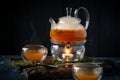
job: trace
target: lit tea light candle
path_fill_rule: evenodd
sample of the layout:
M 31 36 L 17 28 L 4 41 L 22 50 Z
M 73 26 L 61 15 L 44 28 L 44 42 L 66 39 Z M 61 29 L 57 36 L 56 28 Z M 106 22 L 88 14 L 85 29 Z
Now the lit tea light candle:
M 72 61 L 71 60 L 73 57 L 73 48 L 69 45 L 68 45 L 64 47 L 63 51 L 62 58 L 65 59 L 66 62 Z

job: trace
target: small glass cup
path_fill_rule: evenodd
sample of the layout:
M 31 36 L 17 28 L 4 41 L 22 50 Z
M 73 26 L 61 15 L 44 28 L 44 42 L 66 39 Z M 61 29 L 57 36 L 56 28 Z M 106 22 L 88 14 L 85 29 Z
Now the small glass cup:
M 23 60 L 25 60 L 35 63 L 40 63 L 44 60 L 45 60 L 48 52 L 47 48 L 45 46 L 41 45 L 31 44 L 33 45 L 25 45 L 22 49 L 22 56 Z
M 96 63 L 77 63 L 73 65 L 72 70 L 73 78 L 76 80 L 100 80 L 102 76 L 103 72 L 103 68 L 99 65 Z

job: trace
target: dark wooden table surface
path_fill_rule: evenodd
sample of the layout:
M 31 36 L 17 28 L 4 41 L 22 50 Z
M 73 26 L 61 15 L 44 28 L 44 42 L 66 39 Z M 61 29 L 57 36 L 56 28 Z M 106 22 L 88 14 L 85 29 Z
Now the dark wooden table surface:
M 21 58 L 21 56 L 19 55 L 0 55 L 0 80 L 26 80 L 25 76 L 15 70 L 15 68 L 9 65 L 8 65 L 12 57 L 13 58 Z M 93 58 L 98 58 L 106 60 L 105 59 L 109 60 L 108 59 L 113 61 L 114 65 L 113 74 L 111 75 L 103 75 L 102 79 L 100 80 L 120 80 L 120 58 L 113 58 L 99 57 L 95 57 Z M 63 80 L 75 80 L 73 79 L 62 79 Z M 60 79 L 58 79 L 58 80 L 62 80 Z

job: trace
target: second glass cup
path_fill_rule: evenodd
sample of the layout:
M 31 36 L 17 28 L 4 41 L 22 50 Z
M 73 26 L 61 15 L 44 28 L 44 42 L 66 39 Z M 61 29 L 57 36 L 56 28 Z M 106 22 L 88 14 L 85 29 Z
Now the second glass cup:
M 100 80 L 102 76 L 103 72 L 103 68 L 99 65 L 94 63 L 77 63 L 73 65 L 72 70 L 73 78 L 76 80 Z
M 35 62 L 39 63 L 46 59 L 46 58 L 48 51 L 46 47 L 42 45 L 38 45 L 34 44 L 35 45 L 31 44 L 33 45 L 25 45 L 22 49 L 22 57 L 23 59 L 31 62 Z

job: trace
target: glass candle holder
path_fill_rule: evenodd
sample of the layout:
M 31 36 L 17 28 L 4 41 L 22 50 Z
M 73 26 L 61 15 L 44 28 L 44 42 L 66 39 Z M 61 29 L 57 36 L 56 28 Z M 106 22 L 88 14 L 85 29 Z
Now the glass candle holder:
M 85 42 L 81 42 L 83 43 L 72 44 L 70 45 L 60 44 L 52 43 L 51 46 L 51 53 L 53 58 L 59 61 L 61 61 L 65 60 L 66 62 L 73 61 L 78 61 L 79 59 L 83 59 L 85 52 L 85 45 L 84 47 Z

